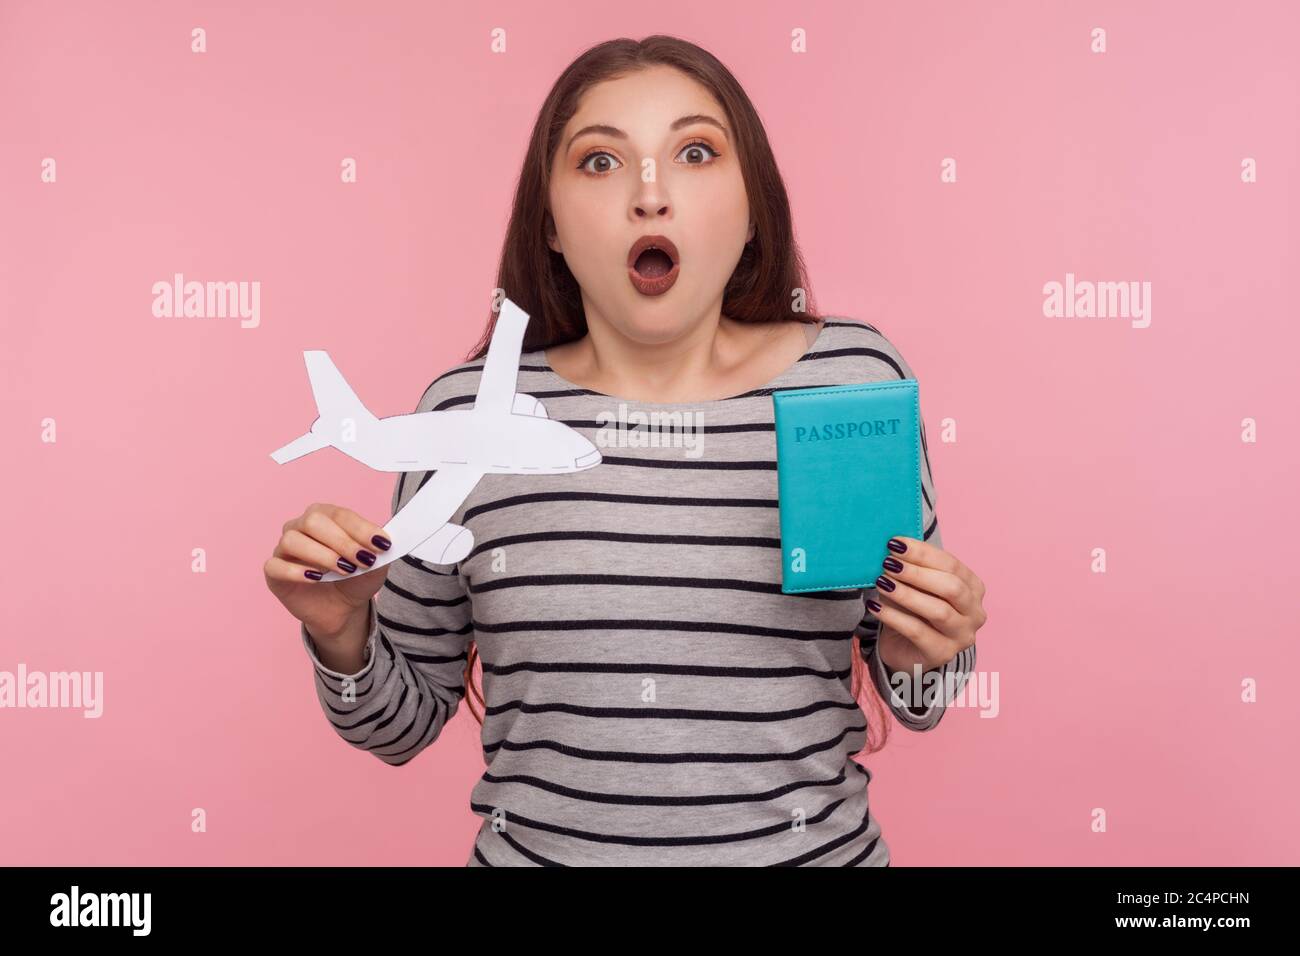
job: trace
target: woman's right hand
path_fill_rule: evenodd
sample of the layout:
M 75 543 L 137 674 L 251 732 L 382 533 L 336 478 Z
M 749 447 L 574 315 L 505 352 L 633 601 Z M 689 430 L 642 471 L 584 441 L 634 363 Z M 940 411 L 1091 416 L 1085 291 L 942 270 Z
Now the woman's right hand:
M 365 571 L 365 565 L 374 563 L 375 551 L 392 547 L 381 528 L 345 507 L 324 503 L 314 503 L 298 516 L 283 523 L 281 539 L 264 567 L 267 586 L 293 616 L 302 622 L 314 637 L 328 638 L 341 634 L 351 619 L 368 612 L 369 600 L 384 586 L 389 564 L 373 571 Z M 348 575 L 338 581 L 322 582 L 309 576 L 309 572 L 319 573 L 334 571 Z M 350 563 L 357 569 L 349 573 L 339 559 Z

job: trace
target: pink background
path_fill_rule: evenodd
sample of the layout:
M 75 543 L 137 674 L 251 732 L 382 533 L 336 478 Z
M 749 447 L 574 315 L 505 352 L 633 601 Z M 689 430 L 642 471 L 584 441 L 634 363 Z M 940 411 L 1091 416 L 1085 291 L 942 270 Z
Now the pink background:
M 9 585 L 0 669 L 104 671 L 104 716 L 89 721 L 76 710 L 0 710 L 0 862 L 11 864 L 464 864 L 477 827 L 467 796 L 483 768 L 476 723 L 464 705 L 440 740 L 399 772 L 341 742 L 321 714 L 296 624 L 266 589 L 261 571 L 285 520 L 320 499 L 386 520 L 394 481 L 329 451 L 280 467 L 268 455 L 316 417 L 300 353 L 328 348 L 365 402 L 381 416 L 409 412 L 433 376 L 460 360 L 481 331 L 518 167 L 534 115 L 554 78 L 587 44 L 668 32 L 702 43 L 734 71 L 763 115 L 792 198 L 798 232 L 821 309 L 880 325 L 920 377 L 945 544 L 989 586 L 977 671 L 999 675 L 999 715 L 955 708 L 930 735 L 894 728 L 887 750 L 874 756 L 871 800 L 897 864 L 1297 864 L 1296 602 L 1298 84 L 1295 5 L 1287 3 L 824 3 L 614 3 L 473 5 L 4 3 L 0 9 L 0 297 L 7 531 L 0 569 Z M 153 317 L 151 285 L 178 272 L 195 281 L 260 281 L 262 323 Z M 1045 318 L 1042 285 L 1070 273 L 1087 280 L 1151 282 L 1153 322 Z M 359 160 L 359 183 L 339 182 L 345 156 Z M 208 53 L 190 53 L 192 27 L 207 28 Z M 1089 52 L 1094 26 L 1108 30 L 1108 53 Z M 791 29 L 808 31 L 808 53 L 789 52 Z M 507 53 L 490 53 L 492 28 L 507 30 Z M 1242 418 L 1258 421 L 1258 443 L 1240 441 Z M 1257 159 L 1258 183 L 1241 182 L 1242 158 Z M 207 573 L 191 573 L 191 549 L 207 549 Z M 39 181 L 43 158 L 57 160 L 57 184 Z M 944 157 L 957 159 L 958 182 L 939 181 Z M 1108 573 L 1090 571 L 1092 548 L 1106 549 Z M 39 440 L 44 418 L 57 420 L 57 444 Z M 191 833 L 192 809 L 207 811 L 207 833 Z M 1092 809 L 1106 809 L 1108 832 L 1091 831 Z M 1258 702 L 1241 701 L 1244 679 L 1258 682 Z M 945 418 L 957 422 L 957 442 L 940 440 Z

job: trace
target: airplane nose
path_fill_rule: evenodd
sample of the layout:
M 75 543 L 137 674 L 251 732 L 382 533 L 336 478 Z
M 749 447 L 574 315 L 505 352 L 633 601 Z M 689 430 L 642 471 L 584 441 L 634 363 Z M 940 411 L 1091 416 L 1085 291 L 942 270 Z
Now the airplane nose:
M 601 454 L 599 450 L 593 449 L 592 451 L 575 459 L 575 467 L 580 469 L 589 467 L 599 463 L 601 460 Z

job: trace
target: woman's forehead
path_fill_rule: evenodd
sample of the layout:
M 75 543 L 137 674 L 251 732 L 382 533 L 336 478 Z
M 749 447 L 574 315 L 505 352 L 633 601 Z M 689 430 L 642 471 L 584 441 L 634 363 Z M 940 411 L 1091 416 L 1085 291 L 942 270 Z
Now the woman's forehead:
M 671 131 L 672 125 L 682 117 L 696 115 L 711 116 L 725 127 L 725 117 L 720 105 L 705 86 L 677 70 L 669 68 L 656 68 L 597 82 L 579 98 L 577 109 L 566 125 L 565 141 L 583 127 L 601 125 L 623 130 L 635 136 L 638 132 L 659 134 Z

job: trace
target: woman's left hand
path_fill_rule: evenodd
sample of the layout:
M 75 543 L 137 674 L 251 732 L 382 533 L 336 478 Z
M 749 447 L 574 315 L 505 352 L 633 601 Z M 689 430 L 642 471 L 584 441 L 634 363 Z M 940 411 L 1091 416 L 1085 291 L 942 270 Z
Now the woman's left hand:
M 982 604 L 986 591 L 983 581 L 952 554 L 921 540 L 899 536 L 890 541 L 905 544 L 905 550 L 898 554 L 892 546 L 881 575 L 875 583 L 881 609 L 867 608 L 883 624 L 876 649 L 888 670 L 911 672 L 918 662 L 924 670 L 939 669 L 976 641 L 976 633 L 988 620 Z

